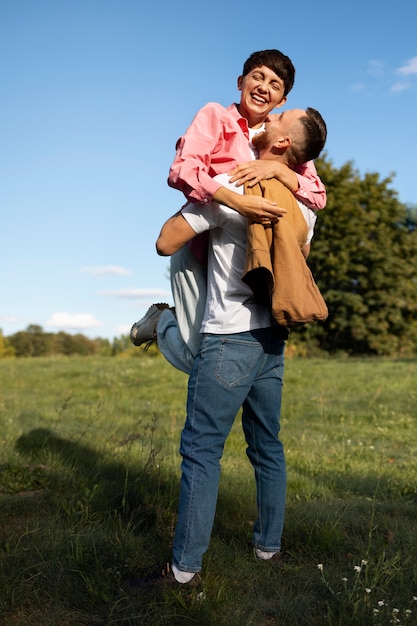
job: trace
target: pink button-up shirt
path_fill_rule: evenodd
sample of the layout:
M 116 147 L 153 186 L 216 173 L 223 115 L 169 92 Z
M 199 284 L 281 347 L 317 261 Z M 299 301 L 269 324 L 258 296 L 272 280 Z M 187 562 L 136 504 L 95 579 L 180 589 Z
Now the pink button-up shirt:
M 226 108 L 217 103 L 208 103 L 198 111 L 187 131 L 177 142 L 176 155 L 169 172 L 168 185 L 181 191 L 188 200 L 194 202 L 210 202 L 212 197 L 221 185 L 213 179 L 217 174 L 228 173 L 238 164 L 252 160 L 253 156 L 249 146 L 249 133 L 247 120 L 240 115 L 235 103 Z M 295 169 L 300 188 L 295 192 L 296 197 L 305 204 L 314 209 L 324 208 L 326 201 L 325 187 L 318 176 L 313 162 L 309 162 Z

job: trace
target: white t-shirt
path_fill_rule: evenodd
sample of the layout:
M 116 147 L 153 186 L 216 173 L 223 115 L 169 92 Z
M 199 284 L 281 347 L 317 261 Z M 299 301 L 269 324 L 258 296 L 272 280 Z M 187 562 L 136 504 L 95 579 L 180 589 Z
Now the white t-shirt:
M 308 227 L 308 231 L 307 235 L 306 244 L 310 243 L 313 237 L 314 233 L 314 229 L 317 218 L 317 214 L 312 210 L 305 205 L 296 198 L 295 198 L 306 221 Z
M 200 332 L 204 333 L 225 334 L 237 333 L 270 326 L 274 323 L 269 309 L 256 303 L 253 298 L 253 291 L 240 279 L 244 269 L 246 256 L 247 220 L 235 211 L 217 203 L 206 203 L 202 209 L 200 204 L 189 203 L 182 210 L 182 214 L 197 234 L 210 229 L 210 239 L 207 276 L 207 294 L 205 310 Z
M 210 229 L 210 241 L 208 263 L 207 295 L 205 311 L 200 333 L 228 334 L 269 327 L 274 324 L 270 309 L 254 301 L 252 291 L 241 279 L 246 259 L 247 220 L 234 210 L 217 203 L 198 204 L 188 203 L 182 210 L 183 216 L 197 234 Z M 237 192 L 243 193 L 243 186 L 239 187 L 229 184 L 229 175 L 223 174 L 215 177 L 221 184 Z M 313 212 L 305 206 L 305 211 L 315 217 Z

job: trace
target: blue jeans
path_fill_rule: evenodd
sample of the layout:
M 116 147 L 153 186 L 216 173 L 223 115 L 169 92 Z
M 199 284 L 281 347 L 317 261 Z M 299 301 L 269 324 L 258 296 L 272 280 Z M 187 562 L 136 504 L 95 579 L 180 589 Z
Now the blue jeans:
M 182 471 L 178 517 L 173 544 L 173 562 L 181 571 L 198 572 L 201 568 L 203 555 L 208 548 L 215 514 L 220 474 L 220 464 L 225 442 L 238 412 L 242 406 L 242 423 L 247 445 L 247 455 L 254 469 L 256 485 L 258 514 L 253 533 L 253 545 L 265 551 L 279 551 L 284 520 L 286 488 L 286 472 L 283 446 L 278 437 L 279 432 L 284 363 L 284 342 L 274 329 L 261 329 L 229 335 L 204 334 L 189 378 L 186 421 L 181 437 Z
M 181 335 L 176 316 L 168 309 L 162 311 L 157 324 L 157 343 L 160 351 L 170 364 L 187 374 L 191 373 L 192 368 L 194 361 L 194 357 L 188 348 Z

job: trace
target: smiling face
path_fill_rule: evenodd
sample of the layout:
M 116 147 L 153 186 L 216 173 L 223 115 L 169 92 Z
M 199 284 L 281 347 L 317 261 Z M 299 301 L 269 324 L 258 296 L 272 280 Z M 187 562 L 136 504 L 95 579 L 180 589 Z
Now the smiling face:
M 284 81 L 275 74 L 272 70 L 265 66 L 254 68 L 254 69 L 244 76 L 240 76 L 238 80 L 238 88 L 241 92 L 241 97 L 239 106 L 238 106 L 240 114 L 248 120 L 248 124 L 250 128 L 257 128 L 262 125 L 267 115 L 275 108 L 282 106 L 286 101 L 284 94 L 285 88 Z

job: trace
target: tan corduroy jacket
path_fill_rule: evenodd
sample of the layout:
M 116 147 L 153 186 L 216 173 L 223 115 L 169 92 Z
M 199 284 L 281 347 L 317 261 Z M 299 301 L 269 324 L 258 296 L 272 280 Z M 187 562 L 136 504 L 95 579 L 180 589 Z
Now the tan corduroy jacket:
M 328 311 L 326 304 L 301 251 L 306 241 L 308 228 L 300 208 L 292 193 L 276 179 L 270 179 L 257 184 L 253 187 L 245 186 L 245 194 L 260 195 L 277 203 L 279 207 L 287 209 L 288 213 L 276 223 L 268 226 L 249 221 L 246 265 L 242 278 L 252 289 L 257 300 L 272 307 L 272 314 L 278 324 L 290 328 L 311 322 L 327 319 Z

